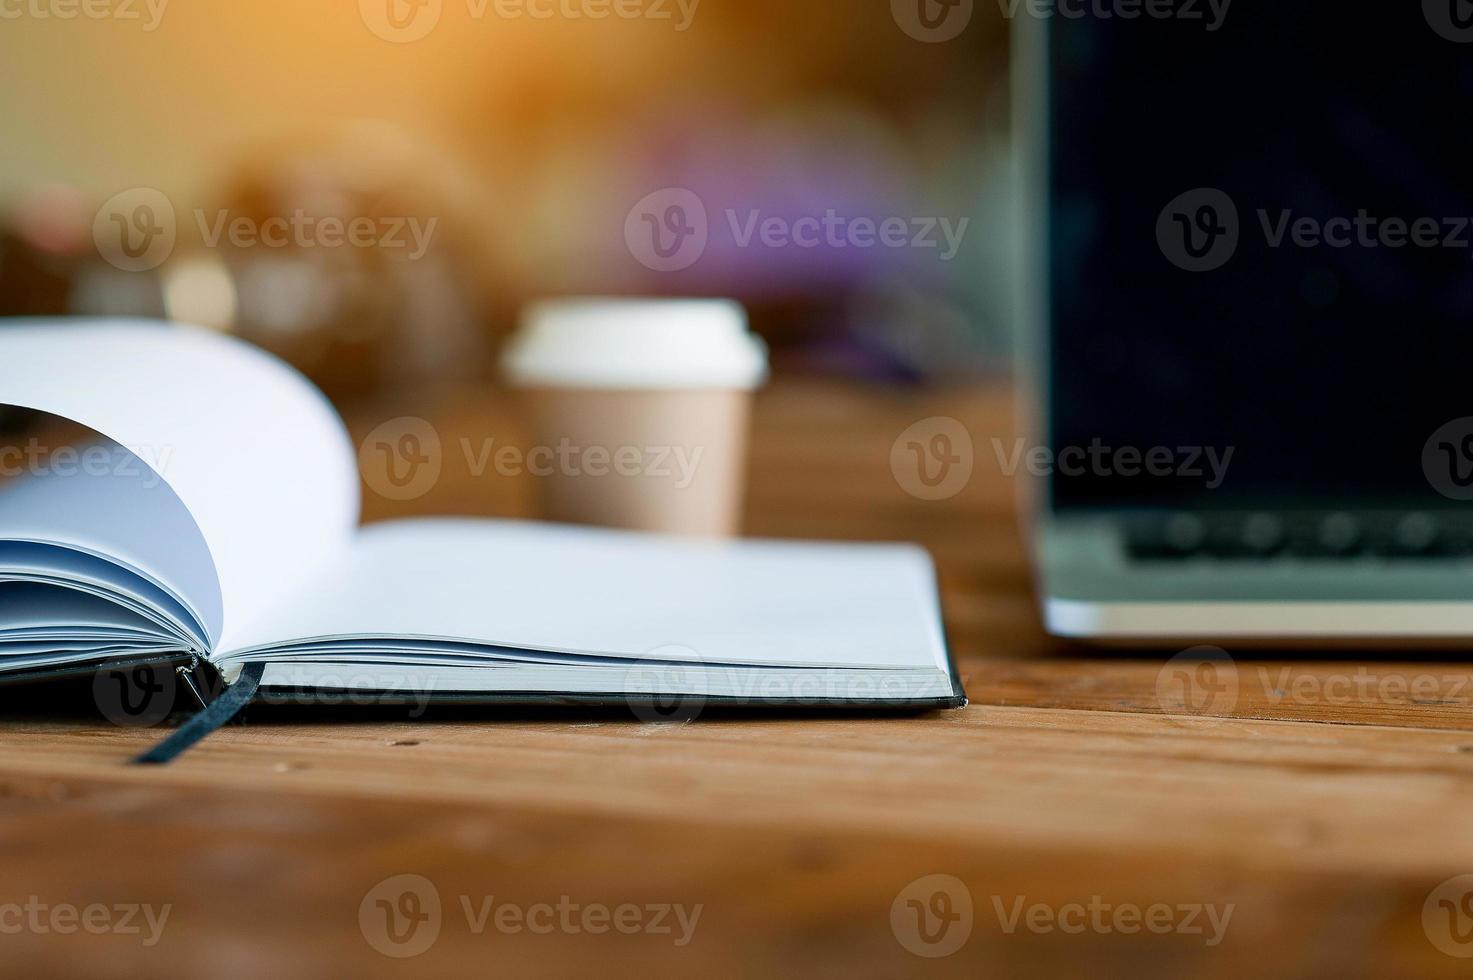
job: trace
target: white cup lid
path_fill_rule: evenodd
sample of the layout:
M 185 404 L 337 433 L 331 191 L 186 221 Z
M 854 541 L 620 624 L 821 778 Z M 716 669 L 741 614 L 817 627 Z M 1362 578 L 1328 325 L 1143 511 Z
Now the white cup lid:
M 547 386 L 610 389 L 754 389 L 761 386 L 768 374 L 767 351 L 763 341 L 749 331 L 744 309 L 736 301 L 716 299 L 651 299 L 587 298 L 541 301 L 524 309 L 520 328 L 502 356 L 502 371 L 512 384 L 523 387 Z

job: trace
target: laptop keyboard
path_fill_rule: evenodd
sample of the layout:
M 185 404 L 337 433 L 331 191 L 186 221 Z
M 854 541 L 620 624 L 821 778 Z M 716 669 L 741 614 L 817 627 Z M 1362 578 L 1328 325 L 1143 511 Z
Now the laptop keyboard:
M 1132 516 L 1126 523 L 1127 552 L 1137 560 L 1167 561 L 1200 558 L 1263 560 L 1284 557 L 1327 559 L 1355 559 L 1363 557 L 1445 559 L 1473 556 L 1473 516 L 1446 512 L 1186 512 Z

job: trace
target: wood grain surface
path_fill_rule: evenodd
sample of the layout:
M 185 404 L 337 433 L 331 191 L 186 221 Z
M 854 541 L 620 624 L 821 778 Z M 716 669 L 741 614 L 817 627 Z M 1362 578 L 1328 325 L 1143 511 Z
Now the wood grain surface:
M 161 733 L 111 725 L 54 693 L 16 688 L 0 697 L 0 973 L 18 976 L 658 976 L 676 972 L 736 976 L 1460 976 L 1472 969 L 1473 914 L 1473 869 L 1473 666 L 1464 655 L 1232 653 L 1202 698 L 1171 652 L 1088 652 L 1046 639 L 1038 623 L 1009 480 L 993 441 L 1014 439 L 1004 387 L 923 393 L 789 381 L 762 394 L 756 415 L 746 530 L 764 536 L 922 541 L 938 560 L 947 626 L 973 705 L 962 711 L 903 718 L 703 717 L 686 724 L 643 724 L 615 713 L 397 715 L 260 709 L 167 768 L 130 768 L 124 762 Z M 426 496 L 397 503 L 366 490 L 368 520 L 428 514 L 534 515 L 537 488 L 532 479 L 471 472 L 463 445 L 516 444 L 520 436 L 493 392 L 440 390 L 354 407 L 349 418 L 356 439 L 397 416 L 424 416 L 440 431 L 444 472 Z M 910 424 L 932 417 L 957 418 L 972 432 L 974 474 L 962 494 L 942 502 L 911 497 L 891 469 L 891 446 Z M 66 908 L 146 906 L 169 912 L 159 931 L 67 929 Z

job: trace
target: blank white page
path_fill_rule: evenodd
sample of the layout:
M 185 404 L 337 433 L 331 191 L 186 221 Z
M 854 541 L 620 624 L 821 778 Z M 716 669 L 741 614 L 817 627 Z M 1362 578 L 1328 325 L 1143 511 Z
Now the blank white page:
M 191 515 L 166 482 L 124 448 L 105 441 L 85 448 L 84 453 L 102 453 L 106 463 L 63 474 L 44 470 L 0 483 L 0 539 L 60 545 L 102 557 L 140 574 L 191 610 L 204 632 L 199 641 L 209 647 L 219 640 L 223 614 L 219 585 L 209 549 Z M 0 614 L 0 628 L 11 623 L 8 614 Z
M 327 637 L 413 637 L 453 639 L 539 650 L 740 664 L 948 669 L 932 563 L 924 551 L 915 546 L 746 541 L 704 541 L 534 523 L 467 520 L 421 520 L 366 527 L 348 557 L 301 600 L 257 626 L 227 658 L 243 649 Z
M 124 446 L 159 472 L 188 509 L 208 545 L 217 572 L 223 606 L 221 646 L 233 646 L 232 636 L 312 578 L 351 544 L 358 519 L 359 487 L 356 457 L 341 421 L 323 396 L 295 370 L 255 347 L 205 330 L 142 320 L 16 319 L 0 325 L 0 403 L 48 412 L 78 422 Z

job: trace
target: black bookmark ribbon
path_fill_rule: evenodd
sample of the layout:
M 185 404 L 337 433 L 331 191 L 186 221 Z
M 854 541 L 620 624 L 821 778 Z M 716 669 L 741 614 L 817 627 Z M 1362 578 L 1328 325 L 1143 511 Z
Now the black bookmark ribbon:
M 218 729 L 231 721 L 254 697 L 261 683 L 265 667 L 264 663 L 250 663 L 245 666 L 236 682 L 227 687 L 213 702 L 191 717 L 174 732 L 147 752 L 133 759 L 131 764 L 146 765 L 167 764 Z

